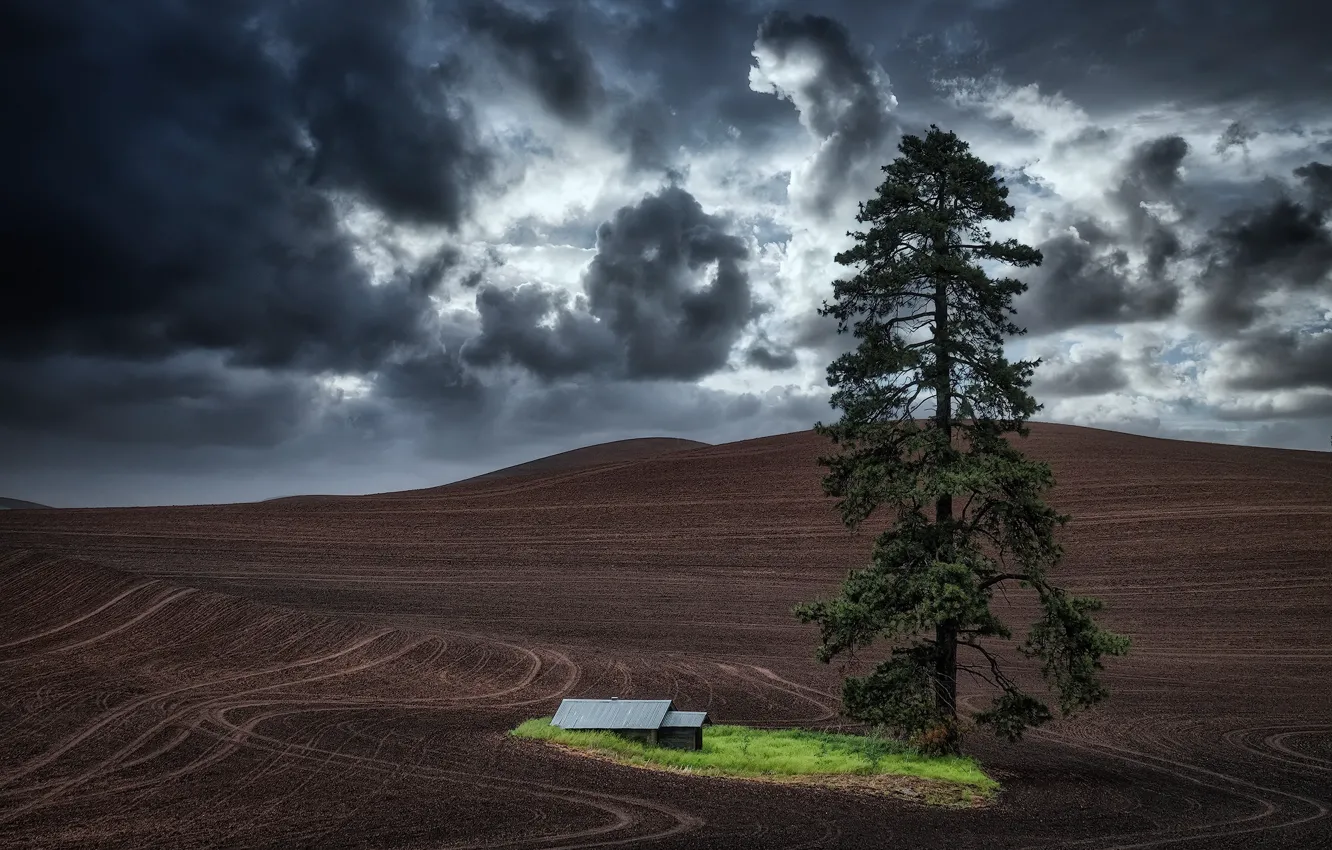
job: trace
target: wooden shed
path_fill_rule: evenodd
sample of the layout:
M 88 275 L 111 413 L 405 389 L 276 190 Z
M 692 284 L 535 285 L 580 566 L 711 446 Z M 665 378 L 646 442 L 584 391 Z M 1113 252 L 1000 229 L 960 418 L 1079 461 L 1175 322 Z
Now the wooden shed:
M 706 712 L 676 711 L 671 700 L 626 700 L 611 698 L 607 699 L 564 699 L 552 720 L 552 725 L 569 730 L 592 731 L 606 731 L 652 745 L 680 749 L 697 750 L 702 748 L 702 727 L 711 723 Z

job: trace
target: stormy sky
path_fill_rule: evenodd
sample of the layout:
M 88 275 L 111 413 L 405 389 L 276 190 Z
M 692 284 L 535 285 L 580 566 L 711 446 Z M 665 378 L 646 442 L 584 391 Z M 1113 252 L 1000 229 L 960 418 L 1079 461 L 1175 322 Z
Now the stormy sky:
M 1010 357 L 1042 357 L 1033 388 L 1045 419 L 1171 437 L 1326 451 L 1332 431 L 1332 57 L 1325 48 L 1332 12 L 1325 2 L 973 0 L 771 2 L 767 0 L 382 0 L 139 0 L 11 0 L 0 7 L 5 192 L 0 197 L 0 237 L 9 272 L 0 324 L 0 495 L 66 506 L 202 503 L 430 486 L 576 446 L 635 436 L 678 436 L 716 442 L 798 430 L 830 418 L 824 367 L 848 342 L 814 312 L 844 270 L 832 261 L 902 136 L 937 124 L 958 133 L 1005 177 L 1018 217 L 994 230 L 1041 248 L 1045 264 L 1027 271 Z

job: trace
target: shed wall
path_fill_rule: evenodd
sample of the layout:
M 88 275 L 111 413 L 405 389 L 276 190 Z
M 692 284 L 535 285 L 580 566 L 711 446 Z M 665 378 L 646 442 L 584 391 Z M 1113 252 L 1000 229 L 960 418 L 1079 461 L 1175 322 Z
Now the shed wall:
M 699 750 L 702 746 L 702 729 L 698 727 L 677 727 L 675 728 L 663 728 L 658 731 L 658 742 L 660 746 L 679 749 L 692 750 Z

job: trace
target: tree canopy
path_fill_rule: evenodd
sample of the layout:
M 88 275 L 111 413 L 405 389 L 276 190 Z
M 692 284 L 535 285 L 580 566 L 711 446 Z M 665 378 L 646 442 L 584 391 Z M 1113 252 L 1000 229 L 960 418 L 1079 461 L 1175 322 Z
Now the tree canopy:
M 957 686 L 959 673 L 977 678 L 998 693 L 976 719 L 1010 741 L 1054 717 L 1045 700 L 1018 685 L 1002 644 L 1012 644 L 1013 632 L 990 611 L 994 590 L 1012 585 L 1034 594 L 1041 613 L 1015 652 L 1033 660 L 1066 715 L 1102 701 L 1109 693 L 1099 677 L 1102 656 L 1127 653 L 1128 640 L 1098 627 L 1093 617 L 1101 602 L 1068 593 L 1048 579 L 1062 553 L 1055 531 L 1069 520 L 1042 500 L 1053 479 L 1049 465 L 1027 459 L 1006 435 L 1028 436 L 1027 420 L 1041 408 L 1027 391 L 1037 361 L 1009 362 L 1004 355 L 1004 338 L 1026 332 L 1013 323 L 1013 299 L 1027 287 L 1013 277 L 991 277 L 983 265 L 1034 266 L 1043 260 L 1039 251 L 1013 240 L 995 241 L 984 224 L 1014 218 L 1003 181 L 956 136 L 933 125 L 923 137 L 906 135 L 875 196 L 860 205 L 854 245 L 835 259 L 857 273 L 833 283 L 833 299 L 819 310 L 860 341 L 855 349 L 835 359 L 827 369 L 832 405 L 843 414 L 835 424 L 814 426 L 841 450 L 819 460 L 828 470 L 822 485 L 853 532 L 877 513 L 887 513 L 892 525 L 875 538 L 868 565 L 850 572 L 837 598 L 799 605 L 796 616 L 820 627 L 819 658 L 825 662 L 887 640 L 891 653 L 868 674 L 844 681 L 843 712 L 853 719 L 909 736 L 930 749 L 956 750 L 959 740 Z

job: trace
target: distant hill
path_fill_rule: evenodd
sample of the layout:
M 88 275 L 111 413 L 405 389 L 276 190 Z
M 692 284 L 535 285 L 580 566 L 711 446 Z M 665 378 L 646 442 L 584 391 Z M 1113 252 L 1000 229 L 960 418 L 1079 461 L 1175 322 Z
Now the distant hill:
M 708 443 L 686 439 L 657 437 L 653 438 L 634 438 L 592 445 L 539 458 L 440 486 L 398 492 L 422 495 L 438 493 L 466 485 L 470 486 L 499 479 L 531 477 L 649 459 L 675 452 L 710 447 Z M 386 495 L 381 493 L 359 496 L 346 496 L 311 494 L 285 496 L 264 500 L 263 503 L 309 504 L 329 502 L 344 499 L 371 498 Z
M 593 445 L 563 452 L 503 468 L 446 485 L 451 486 L 503 478 L 561 472 L 607 464 L 646 459 L 673 452 L 710 447 L 709 443 L 679 438 L 634 438 Z
M 0 510 L 21 509 L 49 509 L 51 506 L 25 500 L 2 497 L 0 497 Z

